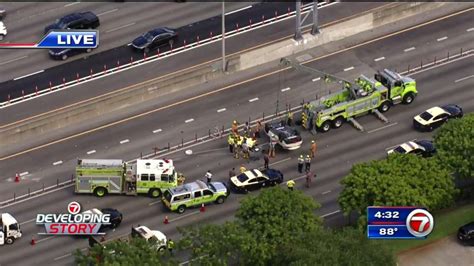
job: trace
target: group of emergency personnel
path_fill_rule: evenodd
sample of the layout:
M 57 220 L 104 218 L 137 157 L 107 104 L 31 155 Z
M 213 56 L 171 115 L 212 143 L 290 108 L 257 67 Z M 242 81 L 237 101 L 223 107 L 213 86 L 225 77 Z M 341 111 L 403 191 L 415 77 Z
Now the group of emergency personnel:
M 248 122 L 246 122 L 244 129 L 243 135 L 241 136 L 238 129 L 239 123 L 234 120 L 232 124 L 232 131 L 229 135 L 227 140 L 229 147 L 229 152 L 233 154 L 235 159 L 239 159 L 240 156 L 245 159 L 250 159 L 250 152 L 253 151 L 257 144 L 257 138 L 260 137 L 260 133 L 261 125 L 260 120 L 257 124 L 257 128 L 253 134 L 250 126 Z
M 302 153 L 298 158 L 298 162 L 297 167 L 299 173 L 303 173 L 303 167 L 304 167 L 306 175 L 306 187 L 310 188 L 309 187 L 309 186 L 312 181 L 312 177 L 313 177 L 317 176 L 311 172 L 311 162 L 315 155 L 317 147 L 316 142 L 312 140 L 310 149 L 308 154 L 305 157 Z M 295 181 L 294 180 L 290 180 L 287 182 L 287 186 L 289 190 L 293 190 L 295 185 Z

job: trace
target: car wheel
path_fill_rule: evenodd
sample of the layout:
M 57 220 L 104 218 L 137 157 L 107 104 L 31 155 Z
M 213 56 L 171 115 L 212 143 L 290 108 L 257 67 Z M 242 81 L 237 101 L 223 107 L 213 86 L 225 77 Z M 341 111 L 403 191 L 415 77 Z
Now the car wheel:
M 163 253 L 165 251 L 165 247 L 164 246 L 160 246 L 162 247 L 159 247 L 157 251 L 160 253 Z
M 378 110 L 383 113 L 386 112 L 390 109 L 390 106 L 389 102 L 386 101 L 384 102 L 379 106 Z
M 320 130 L 323 132 L 327 132 L 331 129 L 330 122 L 328 121 L 324 121 L 320 128 Z
M 344 121 L 344 118 L 340 116 L 336 118 L 333 122 L 333 126 L 334 128 L 338 128 L 341 127 Z
M 6 244 L 10 245 L 14 243 L 14 238 L 12 237 L 10 237 L 6 239 Z
M 153 198 L 157 198 L 160 197 L 161 193 L 161 190 L 159 189 L 154 188 L 156 189 L 150 189 L 148 193 L 149 197 Z
M 408 93 L 404 96 L 403 101 L 403 103 L 406 104 L 411 104 L 413 101 L 415 97 L 416 96 L 412 93 Z
M 64 60 L 65 60 L 69 57 L 65 54 L 63 55 L 62 55 L 61 59 Z
M 186 208 L 186 206 L 185 205 L 181 205 L 177 208 L 177 212 L 180 214 L 184 213 Z
M 225 202 L 225 197 L 221 196 L 217 198 L 216 202 L 217 204 L 221 204 Z
M 104 187 L 98 187 L 94 189 L 94 195 L 98 197 L 102 197 L 106 195 L 107 191 Z

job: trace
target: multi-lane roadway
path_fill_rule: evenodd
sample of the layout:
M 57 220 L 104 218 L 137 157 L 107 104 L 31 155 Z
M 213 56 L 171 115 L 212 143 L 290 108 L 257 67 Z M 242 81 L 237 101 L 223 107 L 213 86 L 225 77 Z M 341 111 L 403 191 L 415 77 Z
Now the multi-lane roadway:
M 232 119 L 253 119 L 275 111 L 275 103 L 278 98 L 281 107 L 290 104 L 296 107 L 303 99 L 307 100 L 326 92 L 326 85 L 316 78 L 291 70 L 282 73 L 261 76 L 245 83 L 227 87 L 206 96 L 182 104 L 160 109 L 146 115 L 2 161 L 0 165 L 6 174 L 2 182 L 2 197 L 27 186 L 70 176 L 77 158 L 117 158 L 132 159 L 156 146 L 165 146 L 169 142 L 180 142 L 180 136 L 188 140 L 194 137 L 195 133 L 206 133 L 208 128 L 229 124 Z M 474 57 L 470 56 L 412 74 L 417 81 L 419 94 L 413 104 L 396 106 L 386 113 L 389 123 L 385 124 L 370 115 L 357 119 L 367 131 L 359 133 L 348 124 L 330 134 L 320 134 L 315 137 L 320 145 L 313 167 L 319 175 L 310 189 L 305 189 L 301 177 L 297 182 L 297 188 L 302 189 L 321 203 L 322 207 L 317 213 L 324 216 L 329 225 L 342 224 L 348 220 L 341 216 L 337 200 L 341 188 L 338 181 L 348 172 L 353 163 L 384 157 L 387 148 L 412 139 L 431 138 L 433 134 L 415 132 L 411 126 L 413 116 L 434 105 L 448 103 L 460 104 L 466 112 L 474 112 L 473 75 Z M 124 213 L 124 221 L 121 227 L 107 237 L 114 237 L 128 233 L 131 225 L 142 224 L 161 230 L 174 239 L 179 238 L 175 227 L 207 222 L 222 222 L 233 217 L 234 211 L 238 208 L 240 195 L 231 195 L 229 201 L 219 206 L 211 204 L 203 214 L 196 210 L 189 210 L 183 215 L 167 213 L 158 201 L 144 197 L 111 196 L 101 199 L 85 195 L 74 195 L 71 186 L 33 199 L 1 209 L 12 213 L 21 221 L 25 236 L 12 246 L 2 247 L 1 264 L 63 264 L 72 262 L 71 252 L 75 249 L 87 247 L 87 241 L 66 237 L 39 237 L 35 234 L 40 230 L 34 223 L 35 215 L 40 212 L 64 212 L 68 201 L 77 200 L 86 208 L 99 207 L 117 207 Z M 375 69 L 389 68 L 401 71 L 422 61 L 444 58 L 448 51 L 452 54 L 463 48 L 465 52 L 473 48 L 472 15 L 472 11 L 454 16 L 316 60 L 307 65 L 348 78 L 353 78 L 360 74 L 372 74 Z M 227 180 L 227 171 L 243 162 L 230 157 L 224 139 L 193 147 L 194 155 L 188 158 L 182 151 L 166 155 L 175 160 L 177 169 L 188 175 L 188 181 L 202 179 L 206 169 L 212 169 L 216 180 Z M 313 137 L 308 132 L 302 132 L 306 143 L 302 150 L 291 152 L 279 152 L 271 164 L 285 173 L 285 179 L 300 177 L 296 170 L 296 159 Z M 22 183 L 16 184 L 5 179 L 16 171 L 29 171 Z M 29 245 L 30 236 L 38 238 L 37 245 Z M 161 223 L 167 214 L 172 222 L 167 225 Z M 251 162 L 247 167 L 260 166 L 262 162 Z M 318 50 L 309 50 L 305 54 L 316 55 Z M 170 103 L 162 102 L 162 107 Z

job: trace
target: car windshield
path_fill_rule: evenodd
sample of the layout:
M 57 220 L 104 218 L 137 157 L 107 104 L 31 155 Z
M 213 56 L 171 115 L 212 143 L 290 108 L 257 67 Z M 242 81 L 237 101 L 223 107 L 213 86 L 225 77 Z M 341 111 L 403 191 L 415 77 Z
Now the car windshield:
M 62 19 L 57 19 L 56 22 L 57 27 L 61 28 L 65 28 L 66 26 L 66 24 L 64 20 Z
M 171 202 L 171 193 L 169 191 L 165 191 L 164 196 L 165 199 L 169 202 Z
M 215 186 L 211 183 L 210 182 L 208 186 L 209 188 L 210 189 L 214 192 L 218 191 L 217 190 Z
M 240 182 L 244 182 L 248 180 L 248 176 L 245 174 L 243 173 L 239 175 L 238 174 L 237 178 Z
M 431 114 L 427 112 L 422 112 L 424 113 L 420 114 L 420 116 L 423 120 L 427 121 L 431 119 L 432 117 L 432 115 Z
M 142 36 L 149 41 L 152 41 L 154 37 L 153 35 L 148 32 L 149 33 L 146 33 Z
M 398 153 L 405 154 L 407 152 L 402 146 L 399 146 L 393 150 Z

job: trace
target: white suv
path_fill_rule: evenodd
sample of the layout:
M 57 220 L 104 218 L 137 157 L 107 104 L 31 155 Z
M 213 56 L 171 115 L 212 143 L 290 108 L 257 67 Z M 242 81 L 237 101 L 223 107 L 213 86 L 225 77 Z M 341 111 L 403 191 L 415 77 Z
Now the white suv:
M 1 20 L 0 22 L 0 40 L 4 40 L 3 39 L 7 34 L 7 29 L 5 25 Z

